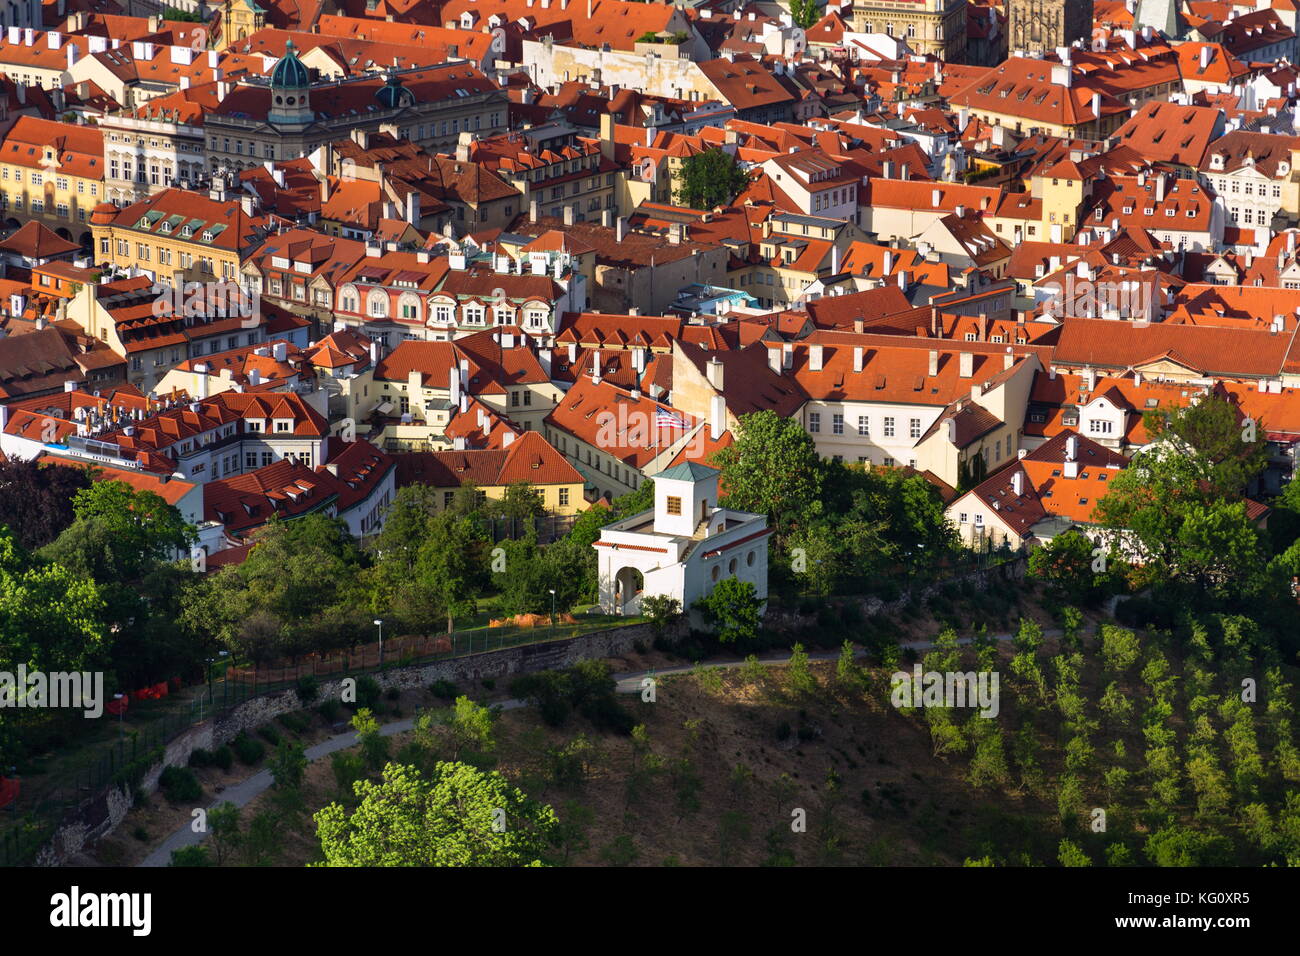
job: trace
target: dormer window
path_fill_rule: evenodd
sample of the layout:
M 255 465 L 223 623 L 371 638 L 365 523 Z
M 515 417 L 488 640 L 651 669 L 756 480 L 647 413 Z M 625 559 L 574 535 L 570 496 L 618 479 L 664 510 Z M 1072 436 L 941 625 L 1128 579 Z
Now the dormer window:
M 214 238 L 214 233 L 209 230 L 202 233 L 202 241 L 207 242 L 212 242 Z

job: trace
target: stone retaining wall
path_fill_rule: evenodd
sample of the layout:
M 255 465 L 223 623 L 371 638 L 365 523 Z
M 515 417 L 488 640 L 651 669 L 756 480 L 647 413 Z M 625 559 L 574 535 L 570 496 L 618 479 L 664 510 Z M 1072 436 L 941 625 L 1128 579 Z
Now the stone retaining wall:
M 650 645 L 654 639 L 649 625 L 643 624 L 605 630 L 562 640 L 524 645 L 406 667 L 397 667 L 371 675 L 383 689 L 425 687 L 442 680 L 458 683 L 507 677 L 515 674 L 568 667 L 585 659 L 615 657 L 631 652 L 638 641 Z M 212 750 L 231 742 L 242 732 L 251 732 L 283 715 L 303 708 L 294 689 L 254 697 L 221 715 L 185 730 L 167 743 L 162 760 L 147 770 L 139 786 L 146 795 L 156 792 L 162 771 L 169 766 L 187 766 L 194 749 Z M 48 844 L 38 852 L 36 863 L 43 866 L 61 866 L 97 840 L 112 833 L 132 807 L 131 787 L 118 784 L 88 799 L 69 812 Z M 319 701 L 341 695 L 343 677 L 320 682 Z

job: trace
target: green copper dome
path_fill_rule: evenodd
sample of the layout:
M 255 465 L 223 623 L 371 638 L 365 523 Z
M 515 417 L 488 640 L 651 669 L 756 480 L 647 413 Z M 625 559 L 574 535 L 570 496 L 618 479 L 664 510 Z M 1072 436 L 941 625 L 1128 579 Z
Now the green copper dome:
M 272 73 L 271 80 L 273 87 L 282 88 L 306 89 L 309 85 L 310 79 L 308 70 L 295 54 L 293 41 L 286 42 L 286 53 L 276 64 Z
M 401 106 L 414 104 L 414 96 L 411 91 L 404 87 L 400 78 L 396 75 L 391 73 L 387 76 L 385 84 L 376 92 L 376 98 L 385 109 L 394 109 Z

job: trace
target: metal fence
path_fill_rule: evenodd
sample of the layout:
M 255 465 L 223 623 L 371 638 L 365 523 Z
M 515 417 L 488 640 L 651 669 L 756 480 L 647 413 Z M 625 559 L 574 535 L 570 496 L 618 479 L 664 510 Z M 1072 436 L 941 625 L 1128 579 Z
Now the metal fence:
M 41 847 L 47 843 L 69 811 L 112 786 L 125 782 L 134 785 L 148 768 L 161 760 L 161 750 L 184 731 L 206 720 L 221 717 L 252 698 L 286 690 L 306 676 L 335 678 L 343 675 L 360 676 L 390 668 L 412 666 L 520 646 L 570 639 L 584 633 L 632 625 L 639 622 L 603 617 L 582 622 L 532 627 L 507 626 L 456 632 L 431 638 L 402 638 L 385 642 L 381 660 L 378 642 L 333 656 L 307 659 L 295 664 L 255 668 L 228 668 L 221 679 L 214 679 L 183 709 L 166 713 L 137 729 L 119 729 L 119 739 L 91 762 L 69 772 L 53 786 L 34 792 L 25 785 L 19 799 L 0 812 L 17 816 L 0 834 L 0 866 L 29 865 Z

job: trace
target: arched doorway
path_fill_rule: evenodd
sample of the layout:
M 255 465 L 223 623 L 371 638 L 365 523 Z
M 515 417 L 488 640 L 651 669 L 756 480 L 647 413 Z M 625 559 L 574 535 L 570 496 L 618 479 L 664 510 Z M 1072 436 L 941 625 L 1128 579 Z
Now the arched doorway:
M 631 567 L 624 567 L 615 576 L 614 613 L 626 616 L 634 616 L 640 613 L 641 599 L 644 583 L 643 575 L 638 569 Z
M 56 235 L 57 235 L 66 241 L 72 241 L 72 236 L 69 230 L 65 227 L 61 227 L 56 230 Z
M 85 231 L 79 237 L 78 242 L 83 252 L 90 253 L 93 251 L 93 242 L 92 235 L 89 231 Z

